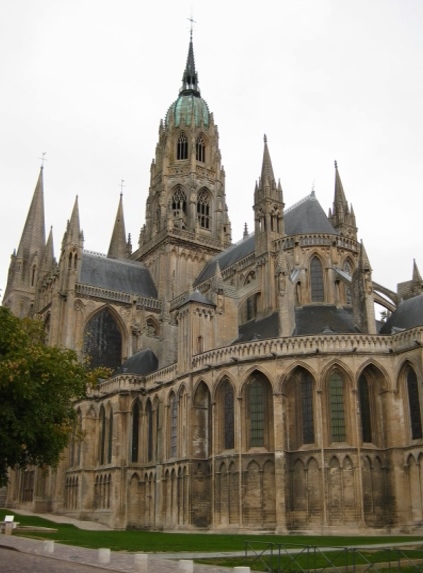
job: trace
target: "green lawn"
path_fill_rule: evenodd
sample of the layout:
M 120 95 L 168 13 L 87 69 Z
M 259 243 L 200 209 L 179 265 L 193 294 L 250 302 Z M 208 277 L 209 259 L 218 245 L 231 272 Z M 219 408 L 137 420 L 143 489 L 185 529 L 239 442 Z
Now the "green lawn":
M 25 516 L 13 511 L 0 510 L 0 521 L 4 520 L 4 515 L 16 515 L 15 520 L 24 526 L 28 525 L 54 528 L 59 531 L 53 533 L 37 532 L 26 532 L 17 534 L 40 539 L 52 539 L 58 542 L 78 546 L 93 548 L 108 547 L 115 551 L 176 552 L 186 551 L 193 552 L 244 551 L 245 541 L 307 545 L 312 546 L 354 546 L 373 543 L 397 543 L 411 541 L 419 541 L 423 543 L 423 537 L 414 536 L 340 537 L 291 535 L 287 536 L 265 535 L 247 535 L 243 534 L 235 535 L 191 533 L 170 533 L 139 531 L 132 530 L 126 531 L 91 531 L 81 530 L 72 525 L 58 524 L 36 516 Z

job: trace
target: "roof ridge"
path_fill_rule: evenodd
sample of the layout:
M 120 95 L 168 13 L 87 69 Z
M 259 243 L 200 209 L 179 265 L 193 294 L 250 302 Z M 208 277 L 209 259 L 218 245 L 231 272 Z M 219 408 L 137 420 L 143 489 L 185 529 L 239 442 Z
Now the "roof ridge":
M 289 213 L 290 212 L 294 209 L 300 205 L 304 203 L 310 199 L 315 199 L 315 193 L 313 190 L 310 194 L 304 197 L 286 209 L 285 210 L 285 214 Z

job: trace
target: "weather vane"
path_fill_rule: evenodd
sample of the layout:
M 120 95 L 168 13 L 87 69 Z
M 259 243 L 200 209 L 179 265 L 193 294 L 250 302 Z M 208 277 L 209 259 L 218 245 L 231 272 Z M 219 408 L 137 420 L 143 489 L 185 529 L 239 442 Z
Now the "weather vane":
M 40 158 L 42 162 L 41 165 L 42 169 L 44 166 L 44 162 L 48 159 L 44 156 L 46 156 L 46 152 L 42 152 L 42 157 Z

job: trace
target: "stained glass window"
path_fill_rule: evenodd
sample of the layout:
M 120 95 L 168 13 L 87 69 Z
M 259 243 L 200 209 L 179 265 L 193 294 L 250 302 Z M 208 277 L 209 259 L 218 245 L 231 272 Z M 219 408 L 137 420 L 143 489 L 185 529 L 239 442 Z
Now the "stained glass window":
M 361 374 L 359 381 L 359 398 L 360 404 L 361 422 L 362 438 L 363 442 L 372 443 L 372 432 L 371 415 L 370 402 L 369 385 L 367 380 L 365 376 Z
M 323 272 L 322 265 L 318 257 L 314 256 L 312 259 L 310 265 L 310 274 L 311 294 L 311 298 L 312 302 L 324 302 L 324 289 Z
M 412 439 L 418 439 L 422 438 L 422 431 L 421 416 L 419 396 L 418 385 L 417 377 L 415 371 L 410 367 L 407 373 L 407 379 L 408 395 L 410 412 L 410 416 Z
M 131 458 L 132 462 L 137 462 L 139 454 L 139 430 L 140 412 L 139 405 L 138 401 L 133 405 L 132 416 L 132 447 Z
M 230 382 L 227 379 L 224 386 L 224 429 L 225 449 L 230 449 L 234 448 L 234 395 L 233 388 Z
M 302 419 L 302 425 L 303 443 L 306 444 L 314 443 L 314 429 L 313 406 L 313 395 L 312 391 L 313 385 L 311 376 L 308 372 L 304 371 L 302 375 L 301 384 L 301 397 Z
M 177 411 L 178 407 L 176 395 L 174 393 L 171 399 L 170 409 L 171 409 L 170 416 L 171 414 L 170 435 L 170 457 L 176 457 L 177 453 Z
M 257 447 L 264 446 L 264 427 L 265 407 L 264 403 L 265 395 L 265 389 L 262 381 L 256 378 L 255 378 L 249 386 L 249 393 L 248 400 L 250 419 L 250 447 Z
M 344 383 L 343 379 L 339 373 L 335 372 L 330 376 L 329 383 L 329 400 L 330 408 L 331 434 L 332 442 L 342 442 L 346 441 L 345 411 L 344 406 Z

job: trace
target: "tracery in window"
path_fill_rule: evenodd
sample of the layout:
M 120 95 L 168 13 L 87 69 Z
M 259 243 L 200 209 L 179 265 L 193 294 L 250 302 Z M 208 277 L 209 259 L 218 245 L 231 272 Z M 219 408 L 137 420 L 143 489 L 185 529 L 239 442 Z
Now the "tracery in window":
M 412 439 L 422 439 L 422 427 L 418 383 L 416 373 L 412 367 L 410 366 L 407 372 L 407 383 L 409 406 L 410 413 L 411 435 Z
M 330 412 L 331 434 L 331 442 L 342 442 L 346 441 L 345 407 L 344 406 L 344 381 L 342 376 L 337 371 L 331 374 L 329 381 L 329 404 Z
M 198 223 L 200 228 L 207 229 L 211 228 L 210 203 L 210 197 L 208 191 L 204 189 L 201 189 L 198 195 L 197 206 L 197 213 Z
M 171 200 L 173 217 L 175 226 L 183 229 L 185 228 L 187 207 L 186 195 L 182 187 L 178 186 L 174 192 Z
M 200 134 L 197 139 L 196 142 L 196 160 L 201 162 L 205 162 L 205 148 L 206 150 L 205 142 L 204 138 L 202 134 Z
M 188 142 L 186 134 L 182 131 L 179 135 L 177 142 L 177 160 L 183 160 L 188 158 Z
M 318 257 L 314 256 L 311 261 L 310 266 L 310 276 L 311 298 L 311 302 L 324 302 L 324 289 L 323 272 L 322 265 Z
M 113 409 L 111 406 L 109 412 L 108 429 L 108 433 L 107 454 L 107 463 L 111 463 L 112 461 L 112 457 L 113 435 Z
M 366 443 L 373 443 L 372 432 L 371 409 L 370 404 L 370 399 L 369 384 L 366 376 L 362 374 L 359 379 L 359 391 L 360 411 L 361 421 L 362 441 Z

